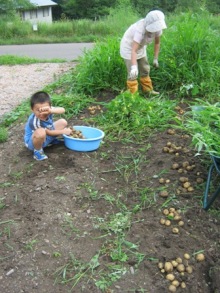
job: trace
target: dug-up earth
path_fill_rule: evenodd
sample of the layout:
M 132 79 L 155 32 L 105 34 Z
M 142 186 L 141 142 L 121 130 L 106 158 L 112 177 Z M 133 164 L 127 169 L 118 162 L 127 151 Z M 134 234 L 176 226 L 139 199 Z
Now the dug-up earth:
M 144 292 L 155 293 L 173 292 L 202 293 L 220 293 L 220 281 L 219 277 L 220 259 L 219 198 L 207 212 L 202 209 L 202 201 L 210 158 L 206 157 L 198 157 L 190 146 L 191 138 L 178 130 L 172 131 L 167 129 L 148 138 L 141 144 L 130 142 L 111 142 L 106 135 L 99 149 L 92 152 L 75 152 L 66 148 L 63 144 L 48 147 L 45 152 L 50 159 L 40 162 L 35 161 L 29 151 L 23 146 L 23 123 L 11 127 L 8 141 L 0 145 L 0 261 L 0 293 L 60 293 L 71 292 L 140 293 Z M 73 125 L 90 125 L 79 116 L 89 117 L 90 113 L 86 110 L 77 117 L 73 117 L 69 122 Z M 172 263 L 167 272 L 163 269 L 166 262 Z M 176 286 L 170 286 L 172 281 L 166 279 L 175 277 Z M 197 261 L 198 254 L 205 256 L 203 260 Z M 176 261 L 184 266 L 177 267 Z M 182 187 L 187 181 L 189 186 Z M 162 263 L 160 270 L 157 263 Z M 167 221 L 164 225 L 161 218 Z M 162 191 L 165 197 L 160 196 Z M 173 275 L 168 277 L 168 272 Z M 109 98 L 105 96 L 102 100 Z

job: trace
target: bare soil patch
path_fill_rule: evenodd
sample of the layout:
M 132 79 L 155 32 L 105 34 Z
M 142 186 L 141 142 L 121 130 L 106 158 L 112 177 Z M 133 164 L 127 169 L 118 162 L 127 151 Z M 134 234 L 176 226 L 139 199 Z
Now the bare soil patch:
M 74 63 L 68 62 L 64 63 L 41 63 L 25 65 L 18 65 L 8 66 L 0 65 L 0 86 L 1 90 L 0 97 L 0 117 L 4 114 L 9 112 L 21 103 L 21 102 L 30 97 L 30 95 L 37 91 L 42 89 L 45 86 L 57 80 L 59 76 L 63 74 L 74 66 Z
M 11 128 L 8 142 L 0 144 L 0 189 L 2 206 L 0 210 L 0 292 L 16 293 L 25 292 L 31 293 L 90 292 L 102 292 L 95 284 L 110 266 L 120 266 L 121 262 L 112 259 L 111 255 L 115 244 L 115 234 L 105 235 L 109 232 L 96 227 L 102 218 L 107 222 L 118 213 L 131 214 L 131 222 L 125 233 L 128 243 L 136 244 L 138 248 L 129 251 L 128 247 L 122 245 L 122 250 L 129 257 L 122 262 L 126 270 L 120 279 L 110 285 L 106 293 L 122 293 L 135 292 L 166 293 L 170 284 L 158 267 L 158 261 L 165 262 L 181 257 L 187 252 L 191 257 L 188 262 L 193 268 L 193 272 L 180 274 L 175 271 L 176 278 L 181 282 L 185 282 L 186 288 L 177 287 L 176 292 L 199 293 L 220 293 L 219 268 L 220 251 L 219 210 L 219 198 L 214 202 L 213 209 L 207 212 L 202 209 L 202 199 L 207 173 L 207 165 L 197 157 L 190 147 L 191 138 L 178 131 L 171 135 L 166 131 L 155 134 L 141 144 L 131 143 L 109 142 L 107 138 L 98 150 L 90 153 L 74 152 L 65 148 L 64 144 L 48 147 L 45 151 L 49 159 L 42 162 L 33 161 L 32 155 L 23 145 L 23 125 L 17 125 Z M 72 289 L 72 283 L 62 284 L 55 281 L 55 271 L 70 262 L 71 256 L 76 260 L 71 263 L 76 268 L 67 276 L 73 278 L 77 273 L 77 260 L 87 265 L 97 253 L 99 257 L 99 265 L 92 270 L 82 270 L 80 278 Z M 178 222 L 171 219 L 171 226 L 166 227 L 160 223 L 165 208 L 174 208 L 179 211 L 185 226 L 179 227 Z M 179 179 L 185 175 L 193 187 L 191 192 L 184 190 Z M 181 148 L 178 152 L 167 153 L 162 150 L 170 142 Z M 73 125 L 86 124 L 79 117 L 74 117 L 69 123 Z M 198 250 L 205 254 L 205 260 L 201 262 L 196 261 L 195 257 Z M 191 170 L 185 170 L 182 164 L 187 161 L 194 166 Z M 159 195 L 161 190 L 167 190 L 168 198 L 163 198 Z M 179 234 L 171 233 L 174 226 L 179 228 Z M 163 184 L 158 181 L 162 178 L 171 180 Z M 204 183 L 196 183 L 197 178 L 201 178 Z M 173 163 L 178 163 L 179 167 L 174 170 Z M 84 116 L 89 114 L 85 110 Z M 143 256 L 140 262 L 138 257 Z M 177 170 L 184 169 L 182 173 Z M 140 164 L 136 165 L 139 158 Z

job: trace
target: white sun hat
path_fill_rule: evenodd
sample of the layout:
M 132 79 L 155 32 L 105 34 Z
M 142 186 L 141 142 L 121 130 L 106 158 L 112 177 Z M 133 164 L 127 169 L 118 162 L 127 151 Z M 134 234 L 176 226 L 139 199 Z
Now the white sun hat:
M 148 32 L 152 32 L 153 33 L 159 31 L 160 31 L 167 28 L 165 21 L 165 18 L 164 13 L 159 10 L 154 10 L 152 11 L 151 11 L 147 14 L 145 19 L 146 29 Z

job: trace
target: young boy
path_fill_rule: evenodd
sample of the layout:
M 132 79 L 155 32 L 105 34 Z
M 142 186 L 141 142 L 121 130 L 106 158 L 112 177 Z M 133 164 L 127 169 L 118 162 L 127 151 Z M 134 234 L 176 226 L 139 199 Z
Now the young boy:
M 50 144 L 55 144 L 60 143 L 56 137 L 63 134 L 70 135 L 72 131 L 70 128 L 67 128 L 67 121 L 64 119 L 60 119 L 55 122 L 53 120 L 53 114 L 61 114 L 65 113 L 65 109 L 62 107 L 52 107 L 50 97 L 47 93 L 43 91 L 39 91 L 32 95 L 30 100 L 30 104 L 32 113 L 29 117 L 25 127 L 24 141 L 26 146 L 29 150 L 33 151 L 34 159 L 39 161 L 44 160 L 48 158 L 44 153 L 43 149 Z

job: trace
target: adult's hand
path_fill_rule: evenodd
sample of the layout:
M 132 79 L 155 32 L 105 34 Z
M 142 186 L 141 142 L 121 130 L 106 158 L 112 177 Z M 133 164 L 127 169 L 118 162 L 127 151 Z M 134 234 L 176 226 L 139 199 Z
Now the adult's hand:
M 136 79 L 138 76 L 138 69 L 137 65 L 133 65 L 131 66 L 130 77 L 132 79 Z
M 157 57 L 156 59 L 155 57 L 153 61 L 153 65 L 155 68 L 159 68 L 159 65 Z

